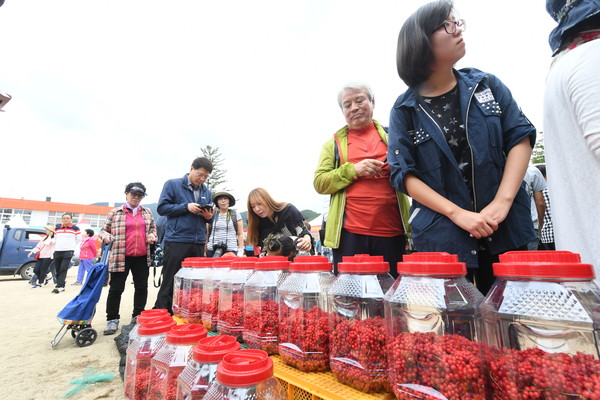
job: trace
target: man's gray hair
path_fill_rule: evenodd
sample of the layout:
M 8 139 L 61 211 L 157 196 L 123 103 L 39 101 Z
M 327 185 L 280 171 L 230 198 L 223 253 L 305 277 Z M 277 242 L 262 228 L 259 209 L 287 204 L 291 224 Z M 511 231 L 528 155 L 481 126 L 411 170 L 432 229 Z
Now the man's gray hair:
M 339 97 L 337 97 L 340 108 L 342 108 L 342 104 L 341 100 L 342 96 L 346 90 L 362 91 L 363 90 L 366 92 L 371 102 L 374 100 L 374 96 L 372 91 L 368 85 L 360 83 L 350 83 L 346 85 L 339 91 L 338 96 Z

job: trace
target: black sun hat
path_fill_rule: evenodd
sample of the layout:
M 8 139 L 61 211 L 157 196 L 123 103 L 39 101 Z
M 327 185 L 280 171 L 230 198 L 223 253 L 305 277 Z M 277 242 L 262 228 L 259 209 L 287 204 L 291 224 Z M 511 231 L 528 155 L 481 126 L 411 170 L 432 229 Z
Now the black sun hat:
M 229 207 L 233 207 L 235 204 L 235 199 L 230 193 L 222 191 L 223 192 L 218 192 L 214 194 L 212 198 L 215 205 L 218 206 L 218 199 L 222 197 L 227 197 L 229 200 Z

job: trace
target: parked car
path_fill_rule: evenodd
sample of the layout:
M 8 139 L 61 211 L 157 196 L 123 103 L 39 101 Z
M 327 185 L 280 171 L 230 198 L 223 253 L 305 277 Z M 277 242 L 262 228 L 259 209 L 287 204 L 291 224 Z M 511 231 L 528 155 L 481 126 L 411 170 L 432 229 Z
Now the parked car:
M 12 228 L 8 225 L 5 225 L 2 231 L 0 246 L 0 275 L 18 274 L 24 279 L 30 279 L 33 275 L 33 268 L 36 261 L 32 258 L 27 258 L 27 254 L 34 248 L 39 241 L 45 237 L 45 233 L 44 229 L 21 227 Z

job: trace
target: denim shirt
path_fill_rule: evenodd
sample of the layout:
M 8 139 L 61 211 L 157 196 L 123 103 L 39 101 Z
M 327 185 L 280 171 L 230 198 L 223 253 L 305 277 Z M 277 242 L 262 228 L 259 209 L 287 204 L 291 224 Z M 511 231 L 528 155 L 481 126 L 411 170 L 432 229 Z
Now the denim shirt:
M 438 193 L 464 209 L 479 212 L 493 200 L 501 182 L 508 152 L 525 138 L 529 137 L 532 147 L 535 141 L 536 129 L 520 110 L 507 87 L 496 76 L 469 68 L 454 72 L 457 78 L 461 112 L 468 141 L 472 151 L 473 177 L 473 200 L 470 195 L 456 161 L 439 126 L 419 105 L 415 88 L 411 88 L 399 97 L 391 111 L 390 122 L 388 158 L 391 169 L 391 185 L 406 194 L 404 179 L 410 172 Z M 468 232 L 455 225 L 450 219 L 424 206 L 413 199 L 410 222 L 413 232 L 413 241 L 417 251 L 444 251 L 456 254 L 471 268 L 477 267 L 477 239 L 470 237 Z M 530 213 L 530 201 L 522 184 L 505 219 L 494 234 L 485 239 L 492 254 L 498 254 L 521 247 L 535 238 Z
M 546 0 L 546 10 L 555 21 L 558 22 L 558 26 L 552 30 L 549 36 L 549 44 L 555 56 L 562 44 L 563 36 L 568 30 L 583 21 L 599 13 L 600 11 L 600 0 Z

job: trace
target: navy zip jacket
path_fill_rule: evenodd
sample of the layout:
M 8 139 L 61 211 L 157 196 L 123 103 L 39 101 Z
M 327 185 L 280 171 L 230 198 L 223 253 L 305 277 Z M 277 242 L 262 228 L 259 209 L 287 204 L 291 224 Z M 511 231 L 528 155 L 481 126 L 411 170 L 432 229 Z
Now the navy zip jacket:
M 200 188 L 200 195 L 198 201 L 195 201 L 193 191 L 189 185 L 188 174 L 184 174 L 183 178 L 177 178 L 169 180 L 164 184 L 159 200 L 157 210 L 158 214 L 167 217 L 164 227 L 164 241 L 186 243 L 205 244 L 206 240 L 206 221 L 201 214 L 197 214 L 191 213 L 188 209 L 188 203 L 198 203 L 201 207 L 208 204 L 212 206 L 212 194 L 210 189 L 203 183 Z
M 524 138 L 529 137 L 533 147 L 536 135 L 535 128 L 519 109 L 509 90 L 497 77 L 472 68 L 454 71 L 457 78 L 461 112 L 473 160 L 473 187 L 474 199 L 472 200 L 457 163 L 439 127 L 419 105 L 415 88 L 411 88 L 399 97 L 391 111 L 389 133 L 388 161 L 390 165 L 392 186 L 407 194 L 404 182 L 405 174 L 413 174 L 438 193 L 464 209 L 479 212 L 493 200 L 501 182 L 508 152 Z M 455 254 L 471 268 L 477 267 L 477 239 L 470 237 L 469 233 L 456 225 L 448 218 L 424 206 L 413 199 L 409 222 L 412 228 L 414 246 L 417 251 L 449 252 Z M 505 219 L 487 240 L 492 255 L 519 248 L 535 238 L 530 212 L 530 200 L 522 184 Z

